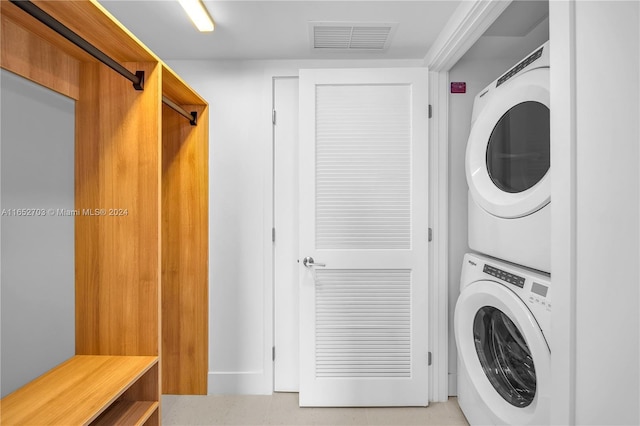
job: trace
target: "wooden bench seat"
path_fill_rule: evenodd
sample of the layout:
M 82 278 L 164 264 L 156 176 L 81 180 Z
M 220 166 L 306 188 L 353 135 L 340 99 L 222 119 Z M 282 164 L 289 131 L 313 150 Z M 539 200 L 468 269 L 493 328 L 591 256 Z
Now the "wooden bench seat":
M 86 425 L 97 419 L 97 424 L 140 424 L 156 413 L 159 402 L 155 400 L 135 400 L 146 393 L 145 389 L 157 387 L 157 356 L 110 356 L 76 355 L 2 399 L 0 403 L 2 425 L 36 424 L 41 425 Z

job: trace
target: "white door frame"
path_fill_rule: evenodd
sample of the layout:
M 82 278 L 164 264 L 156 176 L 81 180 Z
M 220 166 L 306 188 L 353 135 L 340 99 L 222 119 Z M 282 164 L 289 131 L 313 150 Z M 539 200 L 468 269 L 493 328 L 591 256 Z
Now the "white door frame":
M 449 157 L 448 152 L 448 97 L 449 71 L 513 0 L 474 0 L 461 3 L 426 55 L 423 65 L 429 69 L 429 101 L 432 106 L 433 115 L 429 126 L 430 164 L 429 188 L 430 198 L 430 227 L 433 231 L 432 246 L 430 250 L 429 303 L 429 344 L 432 354 L 432 361 L 429 379 L 429 402 L 447 401 L 449 392 L 448 363 L 448 341 L 449 337 L 448 318 L 448 172 Z M 272 213 L 265 222 L 269 224 L 268 231 L 263 234 L 265 238 L 265 247 L 272 246 L 271 250 L 265 253 L 265 265 L 273 265 L 273 248 L 271 240 Z M 265 337 L 273 342 L 274 328 L 273 303 L 267 303 L 271 312 L 265 312 Z M 266 267 L 267 275 L 265 282 L 267 287 L 266 294 L 273 296 L 274 286 L 272 266 Z M 274 74 L 268 77 L 270 89 L 273 79 L 287 74 Z M 271 178 L 273 165 L 270 156 L 267 175 Z M 267 197 L 271 198 L 274 191 L 269 181 Z M 265 357 L 271 357 L 271 347 Z M 271 375 L 271 389 L 273 389 L 273 375 Z
M 550 66 L 551 102 L 553 108 L 551 118 L 551 160 L 554 165 L 552 185 L 553 206 L 551 219 L 552 225 L 551 237 L 552 273 L 554 282 L 565 284 L 554 288 L 554 308 L 551 319 L 553 325 L 550 344 L 553 348 L 553 358 L 551 374 L 553 378 L 553 387 L 551 397 L 551 424 L 576 424 L 576 314 L 577 262 L 576 258 L 577 227 L 576 223 L 577 211 L 577 122 L 576 111 L 577 105 L 576 90 L 576 5 L 574 1 L 566 1 L 558 2 L 550 1 L 549 11 L 550 17 L 550 36 L 553 35 L 550 52 Z
M 278 347 L 278 357 L 273 356 L 273 390 L 283 392 L 298 392 L 298 356 L 298 334 L 296 325 L 298 320 L 298 282 L 298 269 L 294 262 L 298 255 L 297 241 L 298 233 L 294 230 L 298 227 L 297 190 L 299 180 L 297 167 L 292 164 L 285 164 L 287 160 L 298 161 L 298 150 L 296 142 L 298 138 L 297 119 L 291 117 L 285 117 L 283 113 L 294 113 L 297 118 L 298 76 L 273 77 L 272 100 L 274 113 L 272 117 L 273 131 L 272 136 L 273 166 L 273 254 L 274 258 L 273 269 L 274 290 L 273 294 L 274 308 L 273 316 L 274 326 L 273 335 L 274 347 Z M 277 204 L 281 201 L 292 201 L 295 206 L 289 206 L 289 213 Z M 285 289 L 277 279 L 280 272 L 284 272 L 284 285 L 292 284 Z M 287 168 L 280 177 L 275 167 L 276 163 Z M 291 97 L 295 88 L 296 107 L 287 110 L 287 106 L 293 107 Z M 295 195 L 288 192 L 292 189 L 286 182 L 295 185 Z M 282 185 L 287 194 L 282 196 L 278 185 Z M 288 133 L 294 129 L 289 125 L 295 125 L 296 132 Z M 292 253 L 288 250 L 296 246 Z M 284 160 L 278 157 L 282 153 Z M 297 242 L 292 243 L 293 236 Z M 278 101 L 284 97 L 285 101 Z M 274 229 L 278 229 L 277 236 Z M 278 126 L 284 126 L 281 130 Z M 279 114 L 277 118 L 275 111 Z
M 448 143 L 449 109 L 448 102 L 449 71 L 510 4 L 512 0 L 475 0 L 462 2 L 426 55 L 424 64 L 430 71 L 429 91 L 433 114 L 429 129 L 430 151 L 430 214 L 433 237 L 430 255 L 429 312 L 430 318 L 429 343 L 433 361 L 430 376 L 430 401 L 438 402 L 447 400 L 449 395 L 448 356 L 449 329 L 448 296 L 449 281 L 448 274 L 448 217 L 449 213 L 448 196 L 449 192 L 448 169 L 449 160 Z

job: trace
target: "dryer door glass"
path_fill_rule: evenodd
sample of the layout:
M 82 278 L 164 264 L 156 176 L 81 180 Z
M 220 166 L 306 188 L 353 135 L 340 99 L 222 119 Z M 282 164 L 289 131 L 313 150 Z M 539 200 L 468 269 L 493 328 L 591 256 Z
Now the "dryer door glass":
M 488 144 L 486 154 L 486 163 L 489 176 L 498 188 L 509 193 L 516 193 L 524 191 L 532 187 L 542 179 L 550 167 L 550 116 L 549 109 L 541 103 L 532 101 L 527 101 L 514 106 L 502 116 L 492 131 Z
M 473 326 L 475 345 L 478 357 L 485 373 L 491 383 L 498 393 L 508 402 L 514 406 L 522 408 L 530 405 L 534 398 L 536 391 L 536 375 L 533 361 L 530 350 L 522 335 L 515 325 L 503 312 L 496 308 L 484 305 L 476 314 Z

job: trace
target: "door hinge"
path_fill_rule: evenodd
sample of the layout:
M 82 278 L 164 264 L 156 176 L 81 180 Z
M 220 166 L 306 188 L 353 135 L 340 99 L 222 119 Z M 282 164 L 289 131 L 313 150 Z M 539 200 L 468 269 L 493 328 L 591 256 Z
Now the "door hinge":
M 275 346 L 273 346 L 272 349 L 272 360 L 275 361 Z
M 272 228 L 272 242 L 275 242 L 276 234 L 275 228 Z
M 432 118 L 432 106 L 430 103 L 428 106 L 428 118 Z
M 428 355 L 428 366 L 431 366 L 432 362 L 432 354 L 429 350 Z
M 274 108 L 272 111 L 272 124 L 275 125 L 276 125 L 276 111 Z
M 433 238 L 433 235 L 432 228 L 428 228 L 428 242 L 431 242 Z

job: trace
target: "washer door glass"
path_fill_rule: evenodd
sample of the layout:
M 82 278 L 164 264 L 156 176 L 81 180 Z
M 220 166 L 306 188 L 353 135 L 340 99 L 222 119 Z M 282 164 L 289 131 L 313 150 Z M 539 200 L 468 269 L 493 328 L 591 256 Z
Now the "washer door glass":
M 496 390 L 507 402 L 516 407 L 527 407 L 533 401 L 536 391 L 536 375 L 531 352 L 520 332 L 511 320 L 501 311 L 495 307 L 483 306 L 476 314 L 473 325 L 474 338 L 476 351 L 483 369 L 490 382 Z
M 532 101 L 527 101 L 514 106 L 502 116 L 492 131 L 486 153 L 486 162 L 489 175 L 494 184 L 503 191 L 514 193 L 522 192 L 532 187 L 542 179 L 550 167 L 550 117 L 549 108 L 541 103 Z

